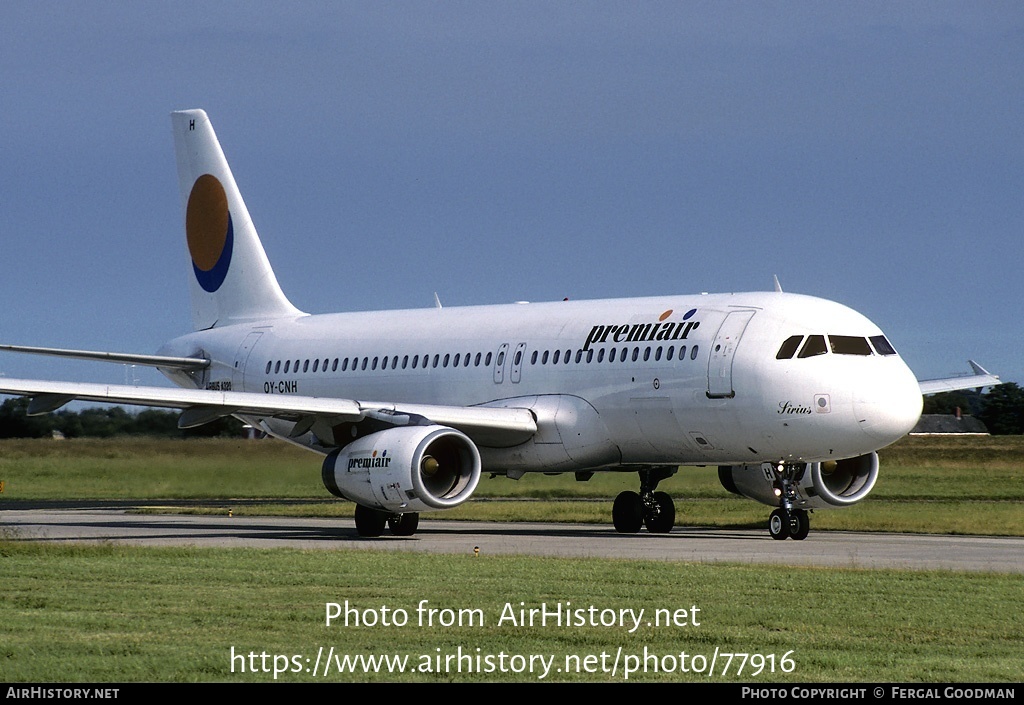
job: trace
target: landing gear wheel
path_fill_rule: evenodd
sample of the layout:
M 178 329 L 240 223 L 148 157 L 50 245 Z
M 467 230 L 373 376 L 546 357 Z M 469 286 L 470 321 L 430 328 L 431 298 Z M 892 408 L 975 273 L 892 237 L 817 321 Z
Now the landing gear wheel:
M 616 498 L 613 505 L 613 524 L 618 533 L 638 533 L 644 522 L 644 515 L 642 502 L 638 493 L 630 491 L 623 491 Z
M 784 540 L 790 536 L 791 530 L 791 518 L 790 513 L 785 510 L 780 508 L 773 511 L 770 516 L 769 521 L 769 532 L 772 538 L 776 540 Z
M 391 515 L 387 520 L 387 524 L 392 534 L 396 536 L 410 536 L 414 534 L 418 526 L 419 513 L 413 512 Z
M 377 537 L 382 534 L 388 517 L 386 513 L 357 504 L 355 511 L 355 523 L 358 534 L 364 537 Z
M 675 508 L 674 503 L 670 495 L 664 492 L 655 492 L 653 495 L 653 501 L 654 505 L 649 512 L 645 513 L 644 519 L 644 523 L 650 533 L 669 533 L 674 525 L 675 515 Z
M 800 509 L 793 509 L 790 514 L 790 535 L 793 540 L 804 540 L 807 536 L 809 532 L 809 517 L 807 511 Z

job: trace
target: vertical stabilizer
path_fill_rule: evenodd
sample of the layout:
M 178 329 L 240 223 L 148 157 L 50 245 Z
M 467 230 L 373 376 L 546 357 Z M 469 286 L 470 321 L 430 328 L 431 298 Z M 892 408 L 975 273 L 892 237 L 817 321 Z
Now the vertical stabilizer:
M 190 290 L 194 328 L 198 330 L 247 321 L 304 315 L 288 301 L 280 288 L 208 117 L 202 109 L 172 112 L 172 123 L 188 250 L 190 257 Z

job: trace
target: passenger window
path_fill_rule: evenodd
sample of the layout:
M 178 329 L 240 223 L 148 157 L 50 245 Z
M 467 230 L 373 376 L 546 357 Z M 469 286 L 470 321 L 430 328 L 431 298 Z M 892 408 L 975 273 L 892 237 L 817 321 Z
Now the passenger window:
M 619 358 L 620 363 L 621 362 L 625 362 L 628 354 L 628 348 L 624 347 L 621 351 Z
M 319 367 L 319 359 L 315 359 L 317 360 L 314 360 L 313 371 L 315 373 L 318 371 Z
M 684 344 L 680 347 L 679 354 L 679 358 L 677 358 L 681 361 L 684 361 L 686 357 L 687 348 Z
M 603 361 L 605 353 L 605 351 L 603 348 L 598 351 L 597 362 L 599 363 Z
M 639 354 L 639 347 L 634 347 L 632 357 L 632 361 L 635 362 L 638 360 Z
M 649 361 L 650 359 L 651 353 L 651 349 L 649 346 L 645 348 L 643 358 L 645 362 Z
M 655 352 L 655 361 L 660 361 L 662 354 L 663 350 L 661 346 L 658 346 Z
M 552 361 L 553 365 L 558 363 L 560 359 L 561 352 L 560 350 L 556 350 L 553 357 Z
M 333 372 L 337 371 L 339 360 L 338 358 L 334 358 L 332 365 L 332 372 Z
M 492 354 L 491 352 L 487 352 L 485 358 L 485 366 L 490 367 L 491 364 Z
M 452 366 L 454 367 L 458 367 L 460 362 L 461 354 L 457 353 L 456 353 L 453 360 Z
M 827 353 L 827 349 L 823 335 L 810 335 L 807 339 L 799 353 L 798 357 L 802 359 Z
M 698 354 L 698 346 L 695 344 L 691 350 L 690 359 L 695 360 Z M 681 350 L 681 352 L 685 352 L 685 345 Z
M 776 359 L 791 359 L 795 353 L 800 343 L 803 339 L 803 335 L 794 335 L 786 339 L 782 344 L 777 352 Z
M 581 350 L 577 350 L 576 357 L 575 355 L 575 360 L 576 364 L 579 364 L 582 360 L 582 355 L 583 353 L 582 348 Z
M 592 362 L 594 356 L 594 352 L 593 349 L 591 349 L 587 351 L 587 355 L 586 360 L 588 364 Z
M 539 352 L 536 350 L 534 350 L 531 357 L 531 363 L 532 365 L 536 365 L 538 358 Z
M 286 361 L 285 360 L 284 373 L 286 374 L 289 372 L 290 366 L 291 361 L 290 360 Z
M 450 358 L 450 354 L 445 354 L 442 364 L 443 368 L 447 368 L 449 364 Z
M 884 356 L 897 354 L 895 350 L 884 335 L 870 337 L 870 340 L 877 353 Z
M 865 338 L 853 336 L 829 335 L 828 337 L 832 352 L 835 354 L 856 355 L 868 356 L 872 354 L 870 346 Z
M 275 368 L 274 370 L 275 374 L 280 373 L 281 367 L 281 362 L 279 359 L 275 364 Z

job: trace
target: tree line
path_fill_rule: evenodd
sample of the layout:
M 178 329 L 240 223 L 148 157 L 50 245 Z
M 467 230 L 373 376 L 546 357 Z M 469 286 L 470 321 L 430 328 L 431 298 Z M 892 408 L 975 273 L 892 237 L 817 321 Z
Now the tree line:
M 182 430 L 177 427 L 179 412 L 156 409 L 146 409 L 136 413 L 131 413 L 121 406 L 87 408 L 80 411 L 63 410 L 35 416 L 27 416 L 28 398 L 20 397 L 5 400 L 0 406 L 0 438 L 48 438 L 58 434 L 68 438 L 84 437 L 147 436 L 175 438 L 192 437 L 215 437 L 219 436 L 240 437 L 243 433 L 243 422 L 231 417 L 223 418 L 200 427 Z
M 242 436 L 243 422 L 228 417 L 197 428 L 181 430 L 177 427 L 178 412 L 154 409 L 131 413 L 121 407 L 104 407 L 88 408 L 78 412 L 65 410 L 34 416 L 27 416 L 28 398 L 9 398 L 0 405 L 0 438 L 33 438 L 52 437 L 56 431 L 66 437 L 104 437 L 140 435 L 167 437 L 189 437 Z M 983 422 L 992 435 L 1024 435 L 1024 388 L 1012 382 L 990 388 L 984 394 L 969 390 L 943 393 L 925 397 L 923 414 L 954 414 L 958 408 L 962 414 L 975 416 Z
M 992 435 L 1024 435 L 1024 389 L 1015 383 L 1010 382 L 994 387 L 988 388 L 985 393 L 969 390 L 942 393 L 925 397 L 923 414 L 955 414 L 958 408 L 963 415 L 971 415 L 981 420 Z

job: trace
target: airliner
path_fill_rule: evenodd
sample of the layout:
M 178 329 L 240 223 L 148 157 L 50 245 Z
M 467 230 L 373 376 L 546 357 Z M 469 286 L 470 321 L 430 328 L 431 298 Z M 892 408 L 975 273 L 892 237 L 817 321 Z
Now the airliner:
M 73 400 L 180 408 L 179 427 L 189 428 L 232 415 L 269 434 L 322 455 L 322 481 L 329 493 L 355 503 L 355 528 L 361 536 L 414 535 L 422 512 L 450 509 L 470 499 L 484 472 L 516 480 L 528 473 L 572 473 L 582 482 L 599 472 L 637 473 L 638 490 L 621 492 L 613 501 L 612 520 L 617 532 L 665 534 L 675 526 L 675 501 L 657 486 L 685 466 L 716 466 L 723 489 L 772 507 L 767 526 L 772 539 L 805 539 L 811 511 L 848 507 L 868 497 L 879 474 L 878 450 L 906 435 L 921 417 L 923 393 L 999 385 L 999 379 L 973 362 L 973 375 L 919 382 L 882 331 L 866 317 L 839 303 L 780 290 L 760 292 L 451 307 L 310 315 L 297 309 L 282 292 L 206 112 L 190 110 L 171 113 L 187 245 L 193 332 L 173 339 L 152 355 L 5 345 L 6 350 L 156 367 L 178 387 L 125 386 L 0 378 L 0 393 L 30 397 L 29 414 L 48 413 Z

